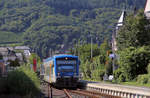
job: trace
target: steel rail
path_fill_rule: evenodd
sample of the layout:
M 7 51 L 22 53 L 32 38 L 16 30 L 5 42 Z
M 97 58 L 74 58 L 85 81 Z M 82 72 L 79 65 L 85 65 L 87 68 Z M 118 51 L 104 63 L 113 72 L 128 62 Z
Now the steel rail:
M 90 98 L 100 98 L 100 96 L 94 95 L 90 93 L 85 92 L 76 90 L 76 91 L 71 90 L 70 92 L 76 94 L 83 96 L 86 96 L 84 97 L 88 96 Z
M 64 89 L 64 93 L 66 94 L 68 98 L 72 98 L 72 97 L 66 89 Z
M 90 91 L 78 89 L 76 91 L 70 90 L 71 93 L 74 93 L 79 94 L 85 96 L 87 96 L 91 98 L 98 98 L 102 97 L 113 98 L 122 98 L 118 96 L 107 95 L 109 94 L 105 94 L 98 92 L 94 91 Z
M 102 96 L 109 98 L 120 98 L 122 97 L 110 95 L 102 93 L 95 91 L 90 91 L 78 89 L 80 91 L 81 91 L 93 94 L 93 95 L 97 95 Z

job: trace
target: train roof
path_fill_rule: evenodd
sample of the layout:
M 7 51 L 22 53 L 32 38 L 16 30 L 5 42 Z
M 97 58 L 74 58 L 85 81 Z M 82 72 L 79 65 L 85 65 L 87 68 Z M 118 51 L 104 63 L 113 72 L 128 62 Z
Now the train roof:
M 43 62 L 47 62 L 53 59 L 65 57 L 69 57 L 78 58 L 78 56 L 71 55 L 65 54 L 57 54 L 59 55 L 55 55 L 52 57 L 46 58 L 48 59 L 43 60 Z

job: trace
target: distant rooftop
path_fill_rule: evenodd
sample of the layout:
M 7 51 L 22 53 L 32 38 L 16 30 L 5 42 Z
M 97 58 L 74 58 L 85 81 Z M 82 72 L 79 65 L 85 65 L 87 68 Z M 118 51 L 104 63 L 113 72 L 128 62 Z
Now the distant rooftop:
M 12 51 L 13 49 L 13 47 L 5 47 L 8 49 Z
M 123 23 L 126 15 L 126 11 L 124 10 L 123 10 L 121 15 L 117 23 L 116 30 L 118 30 L 122 25 L 123 27 Z
M 29 50 L 31 49 L 27 46 L 16 46 L 15 49 L 24 50 Z
M 0 52 L 8 51 L 7 48 L 3 47 L 0 47 Z
M 17 58 L 18 57 L 22 56 L 22 54 L 20 53 L 16 53 Z
M 117 27 L 118 26 L 123 26 L 123 22 L 125 17 L 125 13 L 127 13 L 123 10 L 121 15 L 118 21 Z

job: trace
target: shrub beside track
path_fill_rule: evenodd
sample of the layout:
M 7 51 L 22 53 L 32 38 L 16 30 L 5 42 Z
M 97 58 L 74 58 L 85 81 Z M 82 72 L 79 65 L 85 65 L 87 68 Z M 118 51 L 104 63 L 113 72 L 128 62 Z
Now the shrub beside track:
M 37 76 L 36 73 L 35 73 L 25 66 L 21 66 L 21 67 L 15 70 L 8 73 L 8 77 L 7 78 L 3 80 L 3 88 L 4 92 L 3 90 L 2 93 L 11 94 L 19 95 L 24 96 L 25 96 L 29 95 L 30 97 L 37 96 L 40 94 L 40 81 Z

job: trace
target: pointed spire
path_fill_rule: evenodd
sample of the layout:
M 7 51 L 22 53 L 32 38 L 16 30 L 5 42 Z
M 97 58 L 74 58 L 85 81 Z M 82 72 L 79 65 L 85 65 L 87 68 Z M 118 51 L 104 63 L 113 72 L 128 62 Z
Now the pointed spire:
M 121 15 L 119 19 L 117 24 L 116 29 L 116 30 L 120 29 L 118 28 L 124 25 L 123 24 L 126 14 L 126 11 L 124 10 L 123 10 Z
M 144 12 L 147 18 L 150 19 L 150 0 L 147 0 L 145 5 L 145 9 Z
M 136 5 L 134 8 L 134 15 L 136 15 L 137 11 Z
M 118 50 L 117 45 L 116 39 L 117 33 L 120 27 L 124 26 L 123 25 L 124 20 L 126 16 L 126 12 L 127 11 L 123 10 L 121 15 L 117 23 L 116 30 L 113 32 L 112 37 L 112 48 L 113 52 L 117 51 Z

